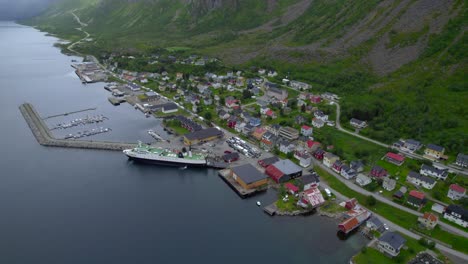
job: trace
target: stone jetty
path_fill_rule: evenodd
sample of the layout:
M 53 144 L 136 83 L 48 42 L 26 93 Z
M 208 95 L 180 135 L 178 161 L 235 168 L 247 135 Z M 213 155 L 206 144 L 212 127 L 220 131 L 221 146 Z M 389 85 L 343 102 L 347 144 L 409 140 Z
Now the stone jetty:
M 106 150 L 119 151 L 135 147 L 138 144 L 101 141 L 82 140 L 62 139 L 57 139 L 53 136 L 48 127 L 45 123 L 40 117 L 32 105 L 28 103 L 24 103 L 19 108 L 22 114 L 39 144 L 46 146 L 55 147 L 74 148 L 87 149 Z

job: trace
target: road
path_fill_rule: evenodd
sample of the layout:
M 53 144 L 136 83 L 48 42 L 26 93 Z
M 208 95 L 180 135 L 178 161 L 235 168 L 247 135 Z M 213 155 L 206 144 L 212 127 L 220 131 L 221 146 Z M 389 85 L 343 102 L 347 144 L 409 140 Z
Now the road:
M 334 101 L 330 101 L 337 106 L 336 107 L 336 127 L 338 130 L 351 135 L 367 141 L 378 145 L 387 148 L 389 148 L 397 150 L 401 153 L 408 157 L 415 159 L 421 160 L 425 160 L 427 159 L 418 154 L 402 151 L 392 146 L 367 137 L 363 136 L 359 134 L 345 129 L 341 127 L 340 120 L 341 108 L 338 102 Z M 468 176 L 468 170 L 458 168 L 452 165 L 447 165 L 440 163 L 436 162 L 438 163 L 434 163 L 435 166 L 447 169 L 451 172 Z
M 69 51 L 82 55 L 81 53 L 75 50 L 74 49 L 75 46 L 80 43 L 89 38 L 89 36 L 91 35 L 82 28 L 87 26 L 87 24 L 82 22 L 78 16 L 72 11 L 71 13 L 76 21 L 80 24 L 81 27 L 77 28 L 76 29 L 84 33 L 85 35 L 85 37 L 69 45 L 67 48 Z
M 436 248 L 445 254 L 450 256 L 450 259 L 455 263 L 467 263 L 468 259 L 468 255 L 458 251 L 452 249 L 440 244 L 436 244 Z M 421 236 L 410 231 L 390 221 L 381 215 L 377 213 L 373 212 L 373 214 L 381 219 L 385 223 L 386 223 L 390 230 L 397 231 L 405 235 L 414 239 L 419 240 Z M 322 187 L 330 189 L 335 196 L 339 199 L 345 201 L 350 199 L 350 197 L 347 197 L 341 194 L 322 181 L 320 184 Z

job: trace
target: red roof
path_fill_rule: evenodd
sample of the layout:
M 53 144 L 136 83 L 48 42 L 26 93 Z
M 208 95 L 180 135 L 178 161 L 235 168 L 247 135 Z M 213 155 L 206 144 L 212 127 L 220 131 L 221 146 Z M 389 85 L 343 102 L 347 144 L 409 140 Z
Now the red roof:
M 353 229 L 360 224 L 357 218 L 355 217 L 348 219 L 338 225 L 339 229 L 345 233 L 346 233 Z
M 456 184 L 451 184 L 449 188 L 452 190 L 460 193 L 464 193 L 465 192 L 465 188 L 462 187 Z
M 278 183 L 280 178 L 285 174 L 273 165 L 271 165 L 266 168 L 265 173 L 269 176 L 276 182 Z
M 394 160 L 401 162 L 404 161 L 405 157 L 401 155 L 395 153 L 389 152 L 386 154 L 386 158 L 387 157 Z
M 424 212 L 423 218 L 426 219 L 431 220 L 429 221 L 436 222 L 438 219 L 439 218 L 435 215 L 431 213 L 427 212 L 425 214 Z
M 272 116 L 274 113 L 270 108 L 267 112 L 266 110 L 266 115 L 268 116 Z
M 287 182 L 289 183 L 285 183 L 284 186 L 289 190 L 294 191 L 292 192 L 296 192 L 300 189 L 299 188 L 291 183 Z
M 415 190 L 411 190 L 409 194 L 409 195 L 422 200 L 423 199 L 425 198 L 425 194 L 421 192 L 419 192 Z
M 316 141 L 308 140 L 307 143 L 308 148 L 311 148 L 315 145 L 321 144 L 320 143 Z
M 312 128 L 306 125 L 304 125 L 303 124 L 302 129 L 309 130 Z

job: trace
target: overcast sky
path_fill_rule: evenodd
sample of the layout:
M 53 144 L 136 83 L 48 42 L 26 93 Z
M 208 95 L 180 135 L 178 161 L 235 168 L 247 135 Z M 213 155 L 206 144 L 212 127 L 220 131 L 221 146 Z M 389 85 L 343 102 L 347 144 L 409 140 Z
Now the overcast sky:
M 48 4 L 55 0 L 0 0 L 0 20 L 9 20 L 22 18 L 34 15 L 40 12 L 46 8 Z

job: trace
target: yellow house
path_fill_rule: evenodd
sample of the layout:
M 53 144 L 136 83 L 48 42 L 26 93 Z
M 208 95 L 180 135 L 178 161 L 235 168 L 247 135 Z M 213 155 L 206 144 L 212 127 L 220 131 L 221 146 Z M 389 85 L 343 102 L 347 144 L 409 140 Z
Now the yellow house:
M 444 157 L 444 151 L 445 151 L 444 147 L 432 144 L 428 144 L 426 149 L 425 150 L 425 155 L 438 159 L 440 159 Z
M 340 159 L 339 157 L 329 152 L 324 155 L 323 162 L 324 165 L 330 168 L 336 161 Z

